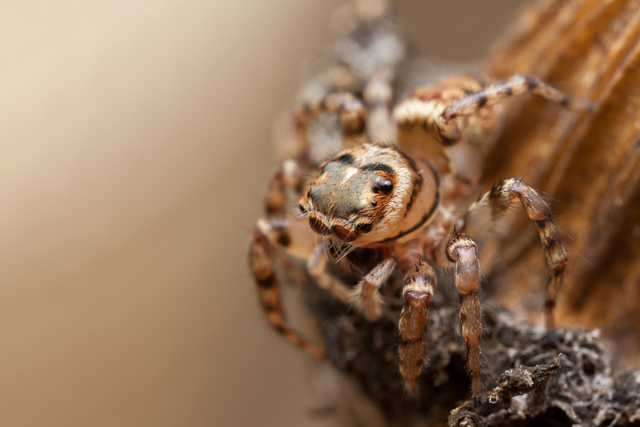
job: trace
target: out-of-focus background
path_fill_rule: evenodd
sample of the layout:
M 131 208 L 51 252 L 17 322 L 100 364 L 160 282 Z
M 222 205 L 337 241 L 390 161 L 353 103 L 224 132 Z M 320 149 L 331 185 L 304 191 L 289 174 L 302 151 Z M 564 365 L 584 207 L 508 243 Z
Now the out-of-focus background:
M 294 97 L 302 62 L 332 40 L 328 17 L 343 1 L 225 1 L 127 0 L 93 1 L 65 0 L 4 2 L 0 26 L 0 426 L 250 426 L 329 426 L 330 420 L 309 416 L 318 404 L 310 387 L 309 358 L 281 340 L 263 322 L 245 260 L 245 246 L 248 234 L 261 213 L 260 202 L 265 178 L 275 165 L 271 124 Z M 462 0 L 434 1 L 402 0 L 394 5 L 408 34 L 422 51 L 452 61 L 480 60 L 521 3 L 510 0 Z

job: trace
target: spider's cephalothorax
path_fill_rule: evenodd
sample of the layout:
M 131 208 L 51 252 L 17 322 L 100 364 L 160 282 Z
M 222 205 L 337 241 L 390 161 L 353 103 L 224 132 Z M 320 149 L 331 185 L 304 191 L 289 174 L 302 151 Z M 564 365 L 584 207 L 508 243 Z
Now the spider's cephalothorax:
M 307 215 L 310 226 L 316 233 L 326 236 L 331 236 L 340 242 L 349 243 L 354 247 L 387 243 L 401 238 L 425 226 L 433 216 L 439 201 L 439 185 L 436 172 L 426 163 L 414 161 L 392 148 L 371 144 L 364 144 L 339 154 L 336 158 L 321 163 L 320 173 L 300 200 L 300 209 Z
M 347 306 L 354 306 L 369 322 L 380 320 L 386 307 L 379 290 L 397 267 L 404 274 L 398 330 L 401 340 L 398 351 L 400 372 L 408 392 L 416 395 L 424 361 L 424 335 L 430 302 L 436 289 L 436 276 L 433 267 L 455 267 L 455 283 L 460 299 L 461 334 L 466 343 L 473 398 L 478 405 L 483 401 L 480 377 L 482 318 L 478 293 L 480 282 L 479 252 L 475 242 L 519 200 L 537 230 L 552 275 L 547 288 L 546 311 L 547 329 L 554 329 L 553 312 L 556 296 L 568 258 L 548 206 L 536 191 L 517 178 L 501 181 L 474 203 L 468 202 L 477 194 L 479 175 L 474 173 L 498 130 L 503 111 L 503 100 L 531 92 L 551 102 L 578 111 L 586 111 L 591 105 L 570 98 L 539 80 L 520 75 L 488 85 L 471 76 L 453 76 L 433 85 L 415 90 L 391 111 L 391 81 L 393 74 L 387 62 L 381 62 L 380 68 L 365 76 L 362 85 L 363 101 L 350 92 L 332 91 L 321 100 L 302 105 L 295 115 L 299 148 L 295 159 L 286 160 L 270 180 L 265 199 L 267 218 L 258 222 L 249 243 L 249 262 L 267 321 L 288 340 L 317 356 L 324 357 L 327 351 L 291 329 L 285 320 L 280 300 L 274 262 L 283 263 L 285 268 L 294 269 L 289 257 L 306 259 L 308 272 L 317 286 L 329 292 Z M 314 168 L 307 132 L 308 124 L 322 113 L 338 113 L 344 133 L 344 151 Z M 357 283 L 347 283 L 326 267 L 329 261 L 339 269 L 351 262 L 365 259 L 372 250 L 376 253 L 373 265 L 363 263 L 351 271 L 360 271 Z M 300 193 L 299 206 L 302 215 L 289 214 L 285 196 L 289 190 Z M 456 146 L 452 156 L 442 148 Z M 394 140 L 394 147 L 379 142 Z M 309 182 L 302 177 L 316 175 Z

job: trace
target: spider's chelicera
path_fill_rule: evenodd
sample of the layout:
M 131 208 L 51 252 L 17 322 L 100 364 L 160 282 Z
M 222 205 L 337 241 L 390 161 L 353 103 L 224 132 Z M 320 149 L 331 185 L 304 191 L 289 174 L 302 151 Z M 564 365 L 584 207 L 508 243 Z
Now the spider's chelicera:
M 547 100 L 578 111 L 585 111 L 590 105 L 573 100 L 539 80 L 518 75 L 507 80 L 484 86 L 471 76 L 453 76 L 413 92 L 386 117 L 394 130 L 394 145 L 381 144 L 378 132 L 384 128 L 384 111 L 390 103 L 390 87 L 384 87 L 384 80 L 374 79 L 366 90 L 364 103 L 348 92 L 332 93 L 319 102 L 303 105 L 297 113 L 299 153 L 296 159 L 287 160 L 270 181 L 266 197 L 267 218 L 259 221 L 250 239 L 249 264 L 256 281 L 261 303 L 268 322 L 290 342 L 321 358 L 326 355 L 325 349 L 292 330 L 284 319 L 273 262 L 285 262 L 287 256 L 307 259 L 307 269 L 316 284 L 349 306 L 355 306 L 367 320 L 374 322 L 382 317 L 384 306 L 379 290 L 395 269 L 403 271 L 402 310 L 399 321 L 399 369 L 407 390 L 415 395 L 422 369 L 424 349 L 423 337 L 430 303 L 436 289 L 436 275 L 432 266 L 455 267 L 455 284 L 460 297 L 461 334 L 467 345 L 467 356 L 473 396 L 477 405 L 483 402 L 480 377 L 482 321 L 479 297 L 480 273 L 478 249 L 474 240 L 481 236 L 519 200 L 537 229 L 551 274 L 546 297 L 546 321 L 548 329 L 553 329 L 553 311 L 556 296 L 568 258 L 548 205 L 537 192 L 518 178 L 507 179 L 495 185 L 478 200 L 470 203 L 478 187 L 479 176 L 456 171 L 454 161 L 443 148 L 455 145 L 475 154 L 458 156 L 470 164 L 496 136 L 506 99 L 529 91 Z M 338 113 L 344 130 L 344 151 L 319 164 L 314 180 L 305 181 L 303 176 L 313 174 L 307 143 L 307 123 L 324 112 Z M 363 251 L 374 251 L 376 263 L 363 272 L 357 285 L 350 285 L 326 269 L 327 262 L 335 263 L 338 268 L 348 269 L 364 257 L 353 256 Z M 299 192 L 300 216 L 285 214 L 287 188 Z

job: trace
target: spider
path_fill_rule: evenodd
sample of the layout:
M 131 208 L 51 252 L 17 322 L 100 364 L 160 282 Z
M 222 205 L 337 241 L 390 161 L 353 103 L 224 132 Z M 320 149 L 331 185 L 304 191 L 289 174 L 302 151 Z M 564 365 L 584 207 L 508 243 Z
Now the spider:
M 285 320 L 276 273 L 276 263 L 292 270 L 291 257 L 306 260 L 306 269 L 316 285 L 330 293 L 347 307 L 353 307 L 371 322 L 379 321 L 386 307 L 380 291 L 395 269 L 403 273 L 402 309 L 398 323 L 399 337 L 399 368 L 406 390 L 413 395 L 418 395 L 418 379 L 422 372 L 424 351 L 423 335 L 427 324 L 429 306 L 436 289 L 436 268 L 455 268 L 455 285 L 459 294 L 461 335 L 465 339 L 472 397 L 476 405 L 482 405 L 481 360 L 482 314 L 478 293 L 480 286 L 479 250 L 476 243 L 518 200 L 537 229 L 551 275 L 547 287 L 545 310 L 546 327 L 550 332 L 554 327 L 553 310 L 568 258 L 547 202 L 520 178 L 502 180 L 474 202 L 479 179 L 477 164 L 483 150 L 495 139 L 509 98 L 529 93 L 577 112 L 588 112 L 590 104 L 567 96 L 543 81 L 518 74 L 504 81 L 485 84 L 472 75 L 454 75 L 415 90 L 392 109 L 391 70 L 380 69 L 370 75 L 361 98 L 345 90 L 332 92 L 319 101 L 303 104 L 295 114 L 298 148 L 296 158 L 286 160 L 269 181 L 265 199 L 266 218 L 259 220 L 250 238 L 249 264 L 267 322 L 287 340 L 317 357 L 326 357 L 326 350 L 291 328 Z M 338 114 L 343 132 L 342 151 L 318 164 L 315 173 L 308 138 L 309 124 L 326 112 Z M 298 195 L 300 215 L 287 213 L 287 195 L 291 191 Z M 331 269 L 357 275 L 357 281 L 354 285 Z

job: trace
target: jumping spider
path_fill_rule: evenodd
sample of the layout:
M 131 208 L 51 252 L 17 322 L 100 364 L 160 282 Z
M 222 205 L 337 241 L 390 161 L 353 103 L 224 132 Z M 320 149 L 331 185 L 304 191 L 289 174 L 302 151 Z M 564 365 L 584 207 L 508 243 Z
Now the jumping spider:
M 399 369 L 408 392 L 416 395 L 423 364 L 423 339 L 429 308 L 437 284 L 433 265 L 446 268 L 455 266 L 455 283 L 460 299 L 461 334 L 466 342 L 468 367 L 472 385 L 472 396 L 477 406 L 483 402 L 480 377 L 482 320 L 478 291 L 480 286 L 479 252 L 475 242 L 519 200 L 537 228 L 551 274 L 547 289 L 545 312 L 547 329 L 554 329 L 553 308 L 568 258 L 548 205 L 535 190 L 518 178 L 511 178 L 498 183 L 475 202 L 471 201 L 478 187 L 479 176 L 457 171 L 445 147 L 460 147 L 458 155 L 470 164 L 482 157 L 476 153 L 496 138 L 505 109 L 505 99 L 529 93 L 576 111 L 587 111 L 591 105 L 570 98 L 542 81 L 518 74 L 504 81 L 485 85 L 477 78 L 465 75 L 451 76 L 414 91 L 390 112 L 392 93 L 388 69 L 373 73 L 360 99 L 352 93 L 341 91 L 330 93 L 320 101 L 302 105 L 296 113 L 298 152 L 296 158 L 285 161 L 272 177 L 266 193 L 266 218 L 258 221 L 249 243 L 249 263 L 267 321 L 287 340 L 318 357 L 326 357 L 325 348 L 306 339 L 286 323 L 282 307 L 273 261 L 289 266 L 288 256 L 307 260 L 307 270 L 314 282 L 348 306 L 354 306 L 370 322 L 380 319 L 385 305 L 379 291 L 396 268 L 404 274 L 401 313 L 398 324 L 401 341 L 399 348 Z M 306 179 L 315 169 L 309 159 L 308 124 L 325 112 L 338 113 L 343 131 L 343 151 L 319 164 L 315 179 Z M 326 269 L 328 261 L 343 271 L 363 271 L 354 287 Z M 300 216 L 286 214 L 286 193 L 292 190 L 299 194 Z M 395 133 L 389 129 L 398 130 L 391 144 L 387 138 Z

